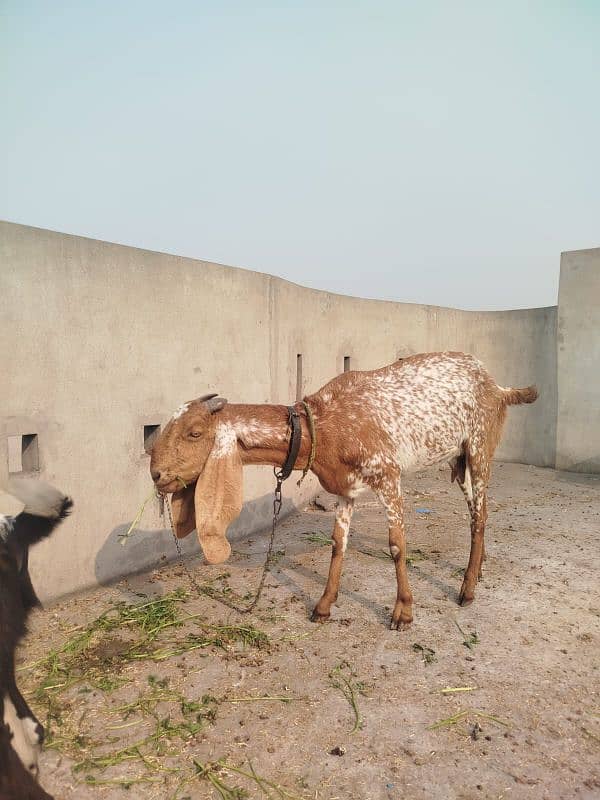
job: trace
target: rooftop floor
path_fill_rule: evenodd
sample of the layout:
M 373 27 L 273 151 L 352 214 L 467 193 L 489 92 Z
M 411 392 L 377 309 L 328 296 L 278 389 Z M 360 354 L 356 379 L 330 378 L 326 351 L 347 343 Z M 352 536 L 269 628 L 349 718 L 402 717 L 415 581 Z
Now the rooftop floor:
M 432 470 L 405 478 L 411 585 L 416 606 L 412 629 L 400 633 L 387 628 L 395 593 L 394 569 L 388 555 L 384 512 L 369 494 L 358 499 L 339 599 L 329 624 L 312 624 L 308 617 L 323 588 L 328 567 L 332 512 L 312 508 L 283 520 L 276 537 L 276 560 L 256 613 L 240 617 L 213 599 L 195 596 L 179 564 L 71 599 L 35 615 L 20 661 L 27 667 L 19 677 L 42 721 L 50 713 L 48 744 L 41 761 L 41 783 L 59 799 L 260 797 L 385 800 L 521 798 L 596 798 L 600 796 L 600 478 L 510 464 L 496 464 L 491 484 L 484 573 L 474 604 L 464 610 L 455 604 L 469 545 L 466 505 L 458 488 L 449 483 L 449 470 Z M 191 563 L 198 581 L 209 591 L 225 591 L 230 598 L 252 592 L 258 581 L 268 538 L 268 534 L 235 545 L 233 558 L 223 568 Z M 248 774 L 211 766 L 220 759 Z M 145 604 L 165 595 L 167 599 L 133 611 L 128 604 Z

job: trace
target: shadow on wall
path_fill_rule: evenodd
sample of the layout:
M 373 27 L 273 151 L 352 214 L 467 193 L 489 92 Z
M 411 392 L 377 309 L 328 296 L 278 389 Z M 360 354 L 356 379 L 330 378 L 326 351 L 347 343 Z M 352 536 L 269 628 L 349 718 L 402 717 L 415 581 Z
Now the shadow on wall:
M 123 545 L 120 538 L 128 531 L 131 522 L 124 522 L 113 529 L 96 554 L 95 565 L 95 578 L 100 585 L 109 585 L 120 578 L 148 570 L 162 564 L 177 560 L 178 556 L 170 528 L 156 529 L 135 529 Z M 240 515 L 230 526 L 227 537 L 232 544 L 253 535 L 259 534 L 267 539 L 270 534 L 273 509 L 273 494 L 268 494 L 244 504 Z M 193 532 L 179 542 L 183 555 L 187 557 L 200 553 L 200 549 L 197 535 Z M 298 509 L 292 500 L 284 498 L 280 519 Z

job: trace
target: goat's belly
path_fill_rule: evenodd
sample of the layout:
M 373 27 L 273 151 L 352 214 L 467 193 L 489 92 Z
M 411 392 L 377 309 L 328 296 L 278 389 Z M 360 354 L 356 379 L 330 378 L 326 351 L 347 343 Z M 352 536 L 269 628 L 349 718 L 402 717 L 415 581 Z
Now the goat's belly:
M 403 470 L 409 472 L 414 471 L 441 463 L 448 462 L 460 455 L 462 449 L 455 448 L 454 449 L 435 454 L 428 454 L 421 456 L 415 456 L 415 458 L 404 465 L 401 465 Z
M 396 460 L 401 469 L 405 471 L 412 471 L 444 462 L 448 462 L 462 453 L 463 447 L 462 439 L 459 441 L 455 440 L 451 441 L 423 441 L 418 443 L 414 443 L 413 447 L 402 447 L 398 449 Z

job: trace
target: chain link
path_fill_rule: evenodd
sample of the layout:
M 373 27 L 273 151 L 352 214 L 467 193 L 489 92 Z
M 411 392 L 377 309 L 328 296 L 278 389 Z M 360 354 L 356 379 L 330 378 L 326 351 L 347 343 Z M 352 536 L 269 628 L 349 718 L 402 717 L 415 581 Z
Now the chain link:
M 280 472 L 274 469 L 276 480 L 276 487 L 274 492 L 272 529 L 266 557 L 258 587 L 250 603 L 246 606 L 239 606 L 226 598 L 217 594 L 213 590 L 200 586 L 186 563 L 179 541 L 176 535 L 172 514 L 170 501 L 169 497 L 164 497 L 164 504 L 167 510 L 171 530 L 180 563 L 186 573 L 189 580 L 199 597 L 204 595 L 216 600 L 222 604 L 240 614 L 246 614 L 251 613 L 259 602 L 270 566 L 277 524 L 283 501 L 282 494 L 282 480 Z

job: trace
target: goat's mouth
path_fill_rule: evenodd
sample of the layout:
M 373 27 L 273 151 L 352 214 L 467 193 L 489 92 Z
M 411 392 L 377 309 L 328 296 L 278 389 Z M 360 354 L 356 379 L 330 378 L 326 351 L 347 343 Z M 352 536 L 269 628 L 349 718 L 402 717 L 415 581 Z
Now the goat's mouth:
M 155 488 L 158 493 L 162 495 L 171 494 L 185 489 L 194 484 L 196 479 L 187 482 L 178 476 L 174 478 L 168 478 L 155 481 Z

